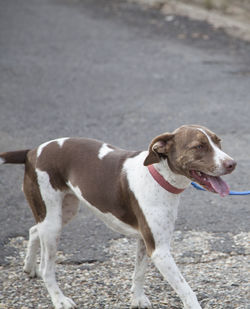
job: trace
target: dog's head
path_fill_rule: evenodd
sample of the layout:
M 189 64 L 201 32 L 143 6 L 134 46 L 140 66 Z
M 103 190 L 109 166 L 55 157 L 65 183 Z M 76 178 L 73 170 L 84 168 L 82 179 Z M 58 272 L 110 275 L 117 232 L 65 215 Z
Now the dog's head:
M 227 195 L 229 193 L 229 189 L 227 185 L 220 177 L 220 176 L 231 173 L 236 168 L 236 162 L 228 155 L 222 151 L 221 147 L 220 138 L 214 133 L 205 127 L 194 125 L 186 125 L 177 129 L 172 133 L 165 133 L 154 138 L 149 147 L 149 153 L 144 162 L 144 165 L 148 165 L 161 162 L 163 160 L 167 160 L 169 167 L 174 173 L 182 175 L 198 183 L 209 191 L 217 193 L 223 196 Z

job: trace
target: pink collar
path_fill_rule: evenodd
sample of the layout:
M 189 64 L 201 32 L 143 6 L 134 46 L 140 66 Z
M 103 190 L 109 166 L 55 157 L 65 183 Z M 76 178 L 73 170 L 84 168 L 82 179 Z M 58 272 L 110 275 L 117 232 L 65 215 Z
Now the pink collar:
M 148 165 L 150 166 L 147 166 L 150 173 L 157 183 L 163 188 L 171 193 L 175 194 L 179 194 L 183 192 L 186 189 L 181 189 L 177 188 L 172 185 L 167 181 L 164 178 L 155 168 L 153 165 Z

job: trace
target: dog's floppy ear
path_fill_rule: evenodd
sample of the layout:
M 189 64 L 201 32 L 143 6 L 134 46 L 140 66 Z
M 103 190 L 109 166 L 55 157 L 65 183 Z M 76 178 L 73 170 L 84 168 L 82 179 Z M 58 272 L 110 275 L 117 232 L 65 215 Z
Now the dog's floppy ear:
M 155 163 L 159 163 L 160 161 L 161 156 L 167 156 L 167 154 L 169 151 L 169 150 L 173 143 L 172 138 L 173 140 L 174 134 L 172 133 L 165 133 L 161 135 L 160 135 L 153 139 L 149 147 L 149 153 L 144 162 L 144 165 L 147 166 Z

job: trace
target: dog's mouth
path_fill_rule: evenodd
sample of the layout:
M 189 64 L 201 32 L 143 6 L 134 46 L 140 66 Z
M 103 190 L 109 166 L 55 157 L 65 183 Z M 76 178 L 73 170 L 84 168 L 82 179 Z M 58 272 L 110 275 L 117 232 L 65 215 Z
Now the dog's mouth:
M 203 187 L 207 190 L 211 192 L 221 194 L 219 195 L 223 197 L 229 194 L 229 188 L 227 184 L 221 177 L 217 176 L 212 176 L 199 171 L 191 170 L 190 173 L 191 178 L 197 182 Z

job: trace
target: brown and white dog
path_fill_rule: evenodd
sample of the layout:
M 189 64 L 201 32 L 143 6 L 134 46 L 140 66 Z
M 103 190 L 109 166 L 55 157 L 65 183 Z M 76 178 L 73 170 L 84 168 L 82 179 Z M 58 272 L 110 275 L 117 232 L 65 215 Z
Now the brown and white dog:
M 0 163 L 14 163 L 25 164 L 25 170 L 23 190 L 33 212 L 37 224 L 30 229 L 30 235 L 24 269 L 32 278 L 36 275 L 41 276 L 50 295 L 55 308 L 75 308 L 75 303 L 70 299 L 64 296 L 56 281 L 55 274 L 55 261 L 58 242 L 62 227 L 72 219 L 77 212 L 79 203 L 82 202 L 111 228 L 128 236 L 135 236 L 138 240 L 137 253 L 132 285 L 132 308 L 147 308 L 152 307 L 143 290 L 144 276 L 148 255 L 164 277 L 170 284 L 180 297 L 186 309 L 201 309 L 194 293 L 179 271 L 170 253 L 170 241 L 173 233 L 180 193 L 194 180 L 210 191 L 224 196 L 229 193 L 228 186 L 219 176 L 231 173 L 237 164 L 233 159 L 221 150 L 220 139 L 212 132 L 204 127 L 192 125 L 180 127 L 172 133 L 165 133 L 153 139 L 148 150 L 139 152 L 123 150 L 96 140 L 77 138 L 65 138 L 49 141 L 32 150 L 9 152 L 0 154 Z M 36 255 L 40 245 L 42 257 L 38 268 L 36 264 Z

